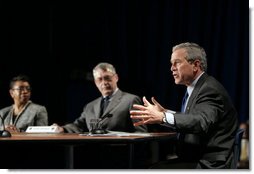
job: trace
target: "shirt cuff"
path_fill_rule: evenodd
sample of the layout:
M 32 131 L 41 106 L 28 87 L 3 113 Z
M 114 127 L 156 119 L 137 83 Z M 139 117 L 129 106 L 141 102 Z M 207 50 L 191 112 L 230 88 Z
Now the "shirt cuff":
M 176 112 L 172 111 L 169 111 L 171 112 L 166 111 L 168 112 L 165 112 L 166 120 L 168 124 L 173 125 L 174 125 L 174 121 L 175 123 L 174 118 L 173 112 L 174 113 Z

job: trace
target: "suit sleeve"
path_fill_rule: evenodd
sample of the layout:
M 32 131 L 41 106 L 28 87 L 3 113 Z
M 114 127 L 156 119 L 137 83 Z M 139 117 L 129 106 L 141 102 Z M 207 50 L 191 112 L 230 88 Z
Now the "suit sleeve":
M 81 133 L 87 131 L 88 131 L 88 129 L 86 123 L 86 107 L 84 107 L 84 109 L 80 117 L 78 118 L 72 123 L 67 124 L 63 126 L 63 127 L 65 131 L 65 132 L 72 133 Z
M 141 125 L 139 126 L 135 126 L 135 132 L 147 132 L 148 130 L 147 131 L 147 126 L 145 125 Z M 133 107 L 133 104 L 137 104 L 142 105 L 141 99 L 140 99 L 137 95 L 134 99 L 130 108 L 131 111 L 133 109 L 132 105 Z M 133 124 L 135 121 L 133 118 L 132 120 Z
M 38 110 L 35 122 L 35 126 L 47 126 L 48 124 L 48 114 L 46 108 L 43 106 L 42 106 L 39 108 L 39 112 Z

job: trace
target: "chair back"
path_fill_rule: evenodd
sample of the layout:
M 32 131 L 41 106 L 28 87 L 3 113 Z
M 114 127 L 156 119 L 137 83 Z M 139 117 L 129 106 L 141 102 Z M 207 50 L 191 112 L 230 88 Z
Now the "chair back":
M 238 163 L 240 159 L 241 147 L 241 142 L 243 134 L 245 130 L 240 128 L 241 129 L 238 129 L 235 137 L 235 141 L 233 149 L 234 159 L 232 168 L 235 169 L 237 169 Z

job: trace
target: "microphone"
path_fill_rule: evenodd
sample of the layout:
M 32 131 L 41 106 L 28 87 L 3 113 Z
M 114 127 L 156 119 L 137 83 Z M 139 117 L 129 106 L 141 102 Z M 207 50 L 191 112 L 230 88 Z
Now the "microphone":
M 11 137 L 11 133 L 9 131 L 5 130 L 4 120 L 2 116 L 0 114 L 0 118 L 2 122 L 3 130 L 0 131 L 0 138 L 3 137 Z
M 101 126 L 99 126 L 99 122 L 100 123 L 106 118 L 112 117 L 114 115 L 110 114 L 107 114 L 105 115 L 99 119 L 98 120 L 95 125 L 95 127 L 91 129 L 90 133 L 93 134 L 106 134 L 109 132 L 105 129 L 101 128 Z

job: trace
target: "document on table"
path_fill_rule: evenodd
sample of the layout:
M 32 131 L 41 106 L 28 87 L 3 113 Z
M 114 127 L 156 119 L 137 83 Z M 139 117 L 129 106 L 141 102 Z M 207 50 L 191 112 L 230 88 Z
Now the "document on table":
M 109 136 L 122 136 L 120 137 L 129 136 L 151 136 L 151 134 L 149 133 L 135 133 L 137 132 L 133 133 L 125 132 L 113 131 L 109 131 L 109 133 L 105 134 L 99 134 L 83 133 L 78 135 L 85 136 L 106 136 L 104 137 Z

